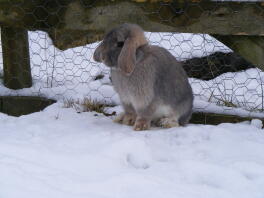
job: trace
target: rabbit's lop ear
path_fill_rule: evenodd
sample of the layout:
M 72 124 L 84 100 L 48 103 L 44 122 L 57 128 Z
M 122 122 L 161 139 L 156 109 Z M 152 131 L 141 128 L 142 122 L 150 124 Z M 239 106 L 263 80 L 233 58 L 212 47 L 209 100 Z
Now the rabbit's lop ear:
M 118 66 L 121 70 L 123 72 L 127 75 L 130 75 L 133 71 L 135 67 L 136 63 L 136 52 L 137 48 L 148 43 L 144 35 L 144 33 L 142 29 L 139 26 L 135 25 L 129 24 L 128 29 L 128 35 L 124 42 L 123 48 L 122 49 L 118 58 Z

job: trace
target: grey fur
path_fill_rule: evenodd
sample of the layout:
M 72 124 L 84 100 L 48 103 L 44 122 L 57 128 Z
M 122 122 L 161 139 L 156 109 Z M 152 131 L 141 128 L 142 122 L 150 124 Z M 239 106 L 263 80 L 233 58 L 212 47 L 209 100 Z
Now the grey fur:
M 99 62 L 103 62 L 108 66 L 112 68 L 111 72 L 111 76 L 114 88 L 118 93 L 124 108 L 125 112 L 117 118 L 117 121 L 126 124 L 134 124 L 134 130 L 141 130 L 149 129 L 151 121 L 155 123 L 159 123 L 164 127 L 170 127 L 180 125 L 184 125 L 188 123 L 192 113 L 193 97 L 192 90 L 185 72 L 180 63 L 166 49 L 156 46 L 147 44 L 143 31 L 139 26 L 132 24 L 124 24 L 109 32 L 94 53 L 94 59 Z M 130 55 L 136 45 L 134 57 Z M 131 44 L 135 45 L 129 49 Z M 121 54 L 123 60 L 120 61 Z M 125 46 L 127 42 L 129 45 Z M 126 48 L 127 52 L 123 49 Z M 127 55 L 125 54 L 130 50 Z M 127 69 L 126 63 L 129 68 Z M 124 46 L 122 47 L 123 42 Z

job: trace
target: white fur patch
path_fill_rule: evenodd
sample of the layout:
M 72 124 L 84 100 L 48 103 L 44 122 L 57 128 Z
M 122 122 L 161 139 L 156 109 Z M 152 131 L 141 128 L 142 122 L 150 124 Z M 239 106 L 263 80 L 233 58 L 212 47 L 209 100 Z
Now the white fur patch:
M 159 105 L 155 112 L 153 116 L 155 118 L 166 117 L 171 115 L 172 114 L 171 107 L 166 105 Z

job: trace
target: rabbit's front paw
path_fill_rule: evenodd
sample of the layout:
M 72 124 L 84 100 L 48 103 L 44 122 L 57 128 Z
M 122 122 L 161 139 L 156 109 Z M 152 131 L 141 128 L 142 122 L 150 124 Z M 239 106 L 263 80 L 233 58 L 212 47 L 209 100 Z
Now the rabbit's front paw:
M 122 122 L 124 118 L 125 114 L 123 111 L 122 113 L 118 114 L 114 120 L 113 121 L 117 123 L 122 123 Z
M 114 119 L 114 123 L 115 122 L 122 124 L 133 126 L 135 122 L 136 118 L 136 115 L 128 113 L 123 113 L 125 112 L 121 113 Z
M 144 130 L 146 130 L 150 129 L 150 121 L 142 118 L 138 118 L 140 119 L 137 119 L 134 125 L 134 130 L 139 131 Z
M 136 115 L 132 114 L 125 114 L 123 120 L 123 122 L 122 123 L 126 125 L 133 126 L 135 123 L 136 119 Z

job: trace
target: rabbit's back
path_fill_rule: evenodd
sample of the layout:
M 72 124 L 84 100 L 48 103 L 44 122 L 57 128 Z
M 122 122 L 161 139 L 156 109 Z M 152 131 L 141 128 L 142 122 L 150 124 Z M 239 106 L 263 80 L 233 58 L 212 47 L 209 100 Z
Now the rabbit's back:
M 159 96 L 165 102 L 171 104 L 181 103 L 189 99 L 192 103 L 193 97 L 192 90 L 190 85 L 188 81 L 188 77 L 180 62 L 178 62 L 175 58 L 170 52 L 163 48 L 156 46 L 152 46 L 154 56 L 159 57 L 156 59 L 155 68 L 156 74 L 154 87 L 155 95 Z
M 192 89 L 188 81 L 187 75 L 183 68 L 181 63 L 177 61 L 171 53 L 165 49 L 157 46 L 153 47 L 153 51 L 156 55 L 154 56 L 160 57 L 156 60 L 159 61 L 155 64 L 156 68 L 156 74 L 154 88 L 154 95 L 166 106 L 170 106 L 176 115 L 177 114 L 179 117 L 179 124 L 182 125 L 186 124 L 189 120 L 192 113 L 193 101 L 193 96 Z

